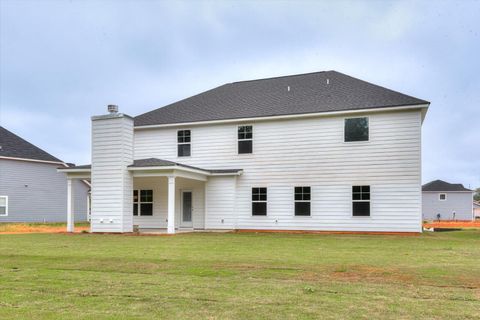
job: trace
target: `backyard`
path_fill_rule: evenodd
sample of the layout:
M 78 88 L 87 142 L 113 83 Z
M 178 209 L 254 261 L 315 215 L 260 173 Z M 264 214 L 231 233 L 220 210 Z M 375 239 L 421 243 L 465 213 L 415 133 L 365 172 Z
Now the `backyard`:
M 69 234 L 0 234 L 0 318 L 43 319 L 151 319 L 155 318 L 188 319 L 389 319 L 480 319 L 480 230 L 466 230 L 462 231 L 425 233 L 420 236 L 338 235 L 229 233 L 195 233 L 172 236 L 152 236 Z

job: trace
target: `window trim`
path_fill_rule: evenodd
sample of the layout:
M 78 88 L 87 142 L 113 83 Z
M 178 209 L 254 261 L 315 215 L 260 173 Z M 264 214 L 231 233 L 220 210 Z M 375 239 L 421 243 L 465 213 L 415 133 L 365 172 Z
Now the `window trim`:
M 372 210 L 371 205 L 372 197 L 371 199 L 372 189 L 372 185 L 367 183 L 359 183 L 350 186 L 351 200 L 350 204 L 351 208 L 351 217 L 354 218 L 360 218 L 362 219 L 367 218 L 371 218 L 372 216 Z M 354 186 L 358 186 L 360 187 L 365 186 L 369 186 L 370 189 L 369 194 L 369 200 L 354 200 L 353 197 L 353 187 L 356 187 Z M 369 215 L 367 216 L 358 215 L 354 215 L 353 204 L 355 202 L 368 202 L 370 203 L 369 210 Z
M 353 143 L 358 144 L 365 144 L 370 142 L 371 140 L 370 121 L 370 116 L 354 116 L 350 117 L 344 117 L 343 120 L 343 143 L 349 144 Z M 351 119 L 357 119 L 359 118 L 365 118 L 367 119 L 368 127 L 368 138 L 367 140 L 359 141 L 346 141 L 345 130 L 346 120 Z
M 137 191 L 138 196 L 138 200 L 136 203 L 133 198 L 133 200 L 132 203 L 137 205 L 137 210 L 138 214 L 136 215 L 135 215 L 132 207 L 132 213 L 133 217 L 153 217 L 154 215 L 154 190 L 152 189 L 133 189 L 133 191 Z M 152 204 L 152 215 L 142 215 L 141 212 L 141 204 Z M 151 190 L 152 192 L 152 201 L 150 202 L 141 201 L 141 191 L 149 191 Z
M 250 193 L 251 201 L 250 199 L 251 207 L 251 216 L 254 217 L 266 217 L 268 216 L 268 187 L 264 186 L 252 186 L 251 189 Z M 253 193 L 253 189 L 255 189 L 256 188 L 265 188 L 266 190 L 266 198 L 267 200 L 254 200 L 252 199 Z M 266 214 L 264 215 L 254 215 L 253 212 L 253 203 L 265 203 Z
M 438 200 L 441 201 L 447 201 L 447 193 L 439 193 L 438 196 Z M 441 195 L 443 195 L 446 197 L 443 199 L 441 199 Z
M 254 144 L 253 140 L 254 132 L 254 125 L 252 124 L 238 124 L 236 127 L 236 141 L 237 151 L 237 155 L 241 156 L 245 156 L 252 155 L 254 152 Z M 239 139 L 238 136 L 238 131 L 240 127 L 248 127 L 249 125 L 252 129 L 252 138 L 248 139 Z M 240 153 L 239 150 L 239 142 L 241 141 L 251 141 L 252 147 L 252 152 L 250 153 Z
M 311 185 L 307 186 L 305 185 L 301 186 L 295 185 L 293 188 L 293 201 L 294 199 L 293 213 L 294 217 L 305 218 L 311 218 L 312 216 L 312 187 Z M 310 200 L 297 200 L 296 201 L 295 196 L 296 195 L 295 188 L 300 187 L 302 188 L 307 187 L 311 188 L 310 189 Z M 297 215 L 295 210 L 295 206 L 297 202 L 306 202 L 310 203 L 310 210 L 309 215 Z M 303 195 L 303 191 L 302 189 L 302 193 Z
M 192 130 L 190 129 L 177 129 L 176 133 L 176 137 L 177 147 L 176 154 L 177 158 L 187 158 L 192 156 Z M 190 133 L 190 142 L 178 142 L 178 136 L 180 131 L 189 131 Z M 179 146 L 182 145 L 190 145 L 190 154 L 187 156 L 180 156 L 179 153 Z
M 6 195 L 0 195 L 0 198 L 4 198 L 5 200 L 5 214 L 0 214 L 0 216 L 8 216 L 8 206 L 9 208 L 8 196 Z

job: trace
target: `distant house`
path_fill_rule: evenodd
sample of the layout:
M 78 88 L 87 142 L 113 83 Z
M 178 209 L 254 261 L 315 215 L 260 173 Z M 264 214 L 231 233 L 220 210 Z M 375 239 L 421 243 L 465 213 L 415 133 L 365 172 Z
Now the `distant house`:
M 422 186 L 422 206 L 423 220 L 431 221 L 434 220 L 473 220 L 473 191 L 464 187 L 462 184 L 453 184 L 440 180 L 435 180 Z
M 478 201 L 474 201 L 473 206 L 474 213 L 474 217 L 475 219 L 479 219 L 480 217 L 480 202 Z
M 68 164 L 30 143 L 4 128 L 0 126 L 0 222 L 62 222 L 67 220 L 67 180 L 66 175 L 57 171 L 57 167 L 68 167 Z M 89 186 L 87 182 L 77 180 L 72 182 L 72 186 L 75 190 L 75 197 L 73 201 L 75 216 L 79 221 L 87 220 Z

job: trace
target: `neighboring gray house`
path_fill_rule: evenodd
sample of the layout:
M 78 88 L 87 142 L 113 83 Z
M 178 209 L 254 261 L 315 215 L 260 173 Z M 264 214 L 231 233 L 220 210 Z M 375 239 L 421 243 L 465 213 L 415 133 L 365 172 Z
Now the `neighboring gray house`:
M 470 221 L 474 219 L 473 214 L 473 191 L 466 188 L 461 184 L 453 184 L 440 180 L 435 180 L 422 186 L 422 206 L 423 220 L 429 221 L 438 220 L 466 220 Z
M 69 167 L 62 161 L 0 126 L 0 222 L 63 222 L 67 220 L 67 180 L 66 175 L 57 171 L 57 167 Z M 77 180 L 72 182 L 72 186 L 75 190 L 75 196 L 73 202 L 75 217 L 79 221 L 87 221 L 89 182 Z

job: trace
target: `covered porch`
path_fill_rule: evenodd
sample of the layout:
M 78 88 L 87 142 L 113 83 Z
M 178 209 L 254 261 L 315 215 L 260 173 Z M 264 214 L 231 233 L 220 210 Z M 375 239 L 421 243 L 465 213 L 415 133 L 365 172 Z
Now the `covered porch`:
M 130 189 L 123 191 L 131 194 L 130 210 L 131 214 L 129 221 L 132 225 L 132 230 L 147 233 L 172 233 L 199 230 L 205 230 L 206 206 L 206 185 L 210 176 L 234 176 L 242 174 L 242 170 L 236 169 L 208 170 L 154 158 L 137 160 L 126 168 L 133 181 Z M 73 204 L 71 200 L 74 195 L 71 183 L 73 179 L 91 179 L 91 165 L 57 169 L 66 173 L 68 182 L 67 231 L 74 232 Z M 95 206 L 92 206 L 91 218 L 92 224 L 103 225 L 114 223 L 113 218 L 95 212 Z M 92 194 L 95 195 L 95 183 L 92 183 Z M 95 228 L 91 226 L 91 231 L 96 232 Z M 96 201 L 94 196 L 91 201 Z

